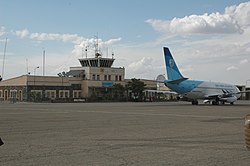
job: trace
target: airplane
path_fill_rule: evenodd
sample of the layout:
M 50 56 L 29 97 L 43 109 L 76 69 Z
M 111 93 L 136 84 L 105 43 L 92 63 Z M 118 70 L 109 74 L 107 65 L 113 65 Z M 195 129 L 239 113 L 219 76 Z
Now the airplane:
M 198 99 L 202 99 L 204 103 L 209 103 L 209 105 L 212 101 L 212 105 L 220 105 L 218 104 L 224 105 L 225 103 L 229 103 L 233 105 L 236 100 L 241 97 L 241 93 L 247 93 L 242 91 L 240 91 L 235 85 L 223 83 L 206 81 L 194 80 L 189 80 L 189 78 L 183 77 L 176 64 L 174 59 L 171 54 L 169 48 L 165 47 L 163 47 L 164 52 L 167 75 L 168 79 L 163 81 L 164 84 L 169 88 L 181 96 L 179 97 L 187 100 L 192 102 L 192 105 L 198 105 Z

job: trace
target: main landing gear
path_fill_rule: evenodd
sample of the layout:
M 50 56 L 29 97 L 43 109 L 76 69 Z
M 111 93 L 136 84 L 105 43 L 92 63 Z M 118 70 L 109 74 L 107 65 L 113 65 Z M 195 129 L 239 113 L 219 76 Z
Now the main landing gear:
M 212 105 L 225 105 L 225 101 L 221 101 L 216 100 L 212 101 Z M 229 103 L 232 105 L 235 103 L 233 102 Z
M 219 98 L 216 98 L 216 99 L 212 101 L 212 105 L 221 105 L 219 104 L 223 105 L 226 103 L 224 101 L 220 101 Z
M 198 105 L 198 100 L 192 100 L 192 105 Z

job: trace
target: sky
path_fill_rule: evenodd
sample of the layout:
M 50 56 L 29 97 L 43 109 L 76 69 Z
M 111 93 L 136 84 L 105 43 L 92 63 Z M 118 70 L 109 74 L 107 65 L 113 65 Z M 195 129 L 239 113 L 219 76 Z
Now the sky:
M 39 1 L 30 0 L 0 0 L 0 75 L 5 79 L 27 74 L 27 70 L 30 74 L 43 75 L 43 49 L 46 59 L 45 75 L 56 76 L 59 72 L 69 71 L 69 67 L 80 66 L 78 59 L 86 57 L 85 49 L 87 48 L 87 57 L 93 57 L 94 45 L 97 40 L 103 57 L 111 57 L 114 52 L 115 67 L 125 67 L 125 78 L 155 79 L 160 74 L 166 74 L 165 62 L 163 55 L 163 47 L 169 47 L 182 74 L 186 77 L 193 79 L 222 82 L 244 85 L 250 85 L 250 1 L 238 0 L 206 0 L 202 1 L 190 0 L 149 0 L 145 1 L 137 0 L 46 0 Z M 4 61 L 4 52 L 7 38 L 7 43 Z M 40 69 L 35 69 L 38 65 Z

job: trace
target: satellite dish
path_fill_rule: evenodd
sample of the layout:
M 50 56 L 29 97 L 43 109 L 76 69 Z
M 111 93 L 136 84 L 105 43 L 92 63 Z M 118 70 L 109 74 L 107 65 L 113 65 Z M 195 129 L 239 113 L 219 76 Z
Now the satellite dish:
M 164 75 L 158 75 L 156 79 L 156 81 L 162 82 L 167 79 L 165 77 Z

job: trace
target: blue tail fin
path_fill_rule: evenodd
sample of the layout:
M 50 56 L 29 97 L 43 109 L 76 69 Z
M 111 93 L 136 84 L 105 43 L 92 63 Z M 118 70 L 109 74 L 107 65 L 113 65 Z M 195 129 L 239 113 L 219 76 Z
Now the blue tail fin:
M 175 62 L 175 61 L 172 56 L 169 49 L 166 47 L 162 48 L 164 49 L 164 52 L 166 67 L 168 80 L 180 80 L 184 79 L 184 78 L 180 72 Z

